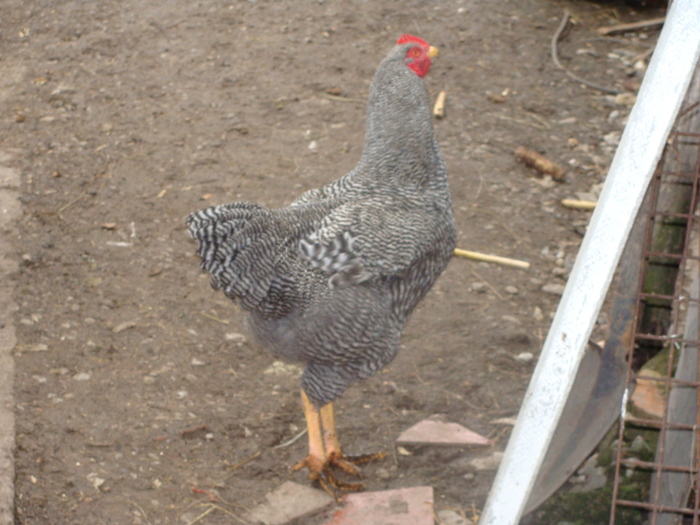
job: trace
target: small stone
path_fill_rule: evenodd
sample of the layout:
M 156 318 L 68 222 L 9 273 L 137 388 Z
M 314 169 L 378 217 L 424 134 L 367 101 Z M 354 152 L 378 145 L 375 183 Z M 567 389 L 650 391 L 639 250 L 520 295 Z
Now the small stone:
M 282 376 L 293 376 L 300 375 L 302 371 L 300 367 L 294 364 L 288 363 L 281 361 L 274 361 L 271 366 L 266 369 L 263 373 L 267 375 Z
M 188 392 L 183 390 L 181 390 L 177 392 L 176 395 L 179 399 L 183 399 L 188 396 Z
M 231 341 L 239 343 L 243 343 L 246 341 L 246 337 L 243 335 L 239 333 L 226 333 L 224 338 L 228 341 Z
M 376 470 L 375 475 L 380 479 L 385 481 L 390 479 L 391 477 L 390 473 L 389 472 L 386 468 L 381 467 Z
M 194 366 L 203 366 L 205 363 L 202 361 L 196 358 L 193 358 L 191 361 L 191 365 Z
M 542 289 L 543 292 L 556 295 L 562 295 L 565 289 L 565 285 L 557 283 L 548 283 L 543 286 Z
M 539 307 L 535 307 L 533 312 L 533 316 L 536 321 L 543 321 L 545 317 L 542 311 Z
M 521 352 L 514 358 L 518 361 L 524 363 L 529 363 L 533 361 L 534 357 L 533 353 L 527 352 Z
M 519 293 L 519 289 L 517 287 L 510 285 L 508 286 L 506 286 L 505 289 L 506 293 L 513 294 L 511 295 L 516 295 Z
M 154 377 L 150 376 L 146 376 L 143 378 L 143 382 L 146 384 L 152 384 L 156 382 L 156 380 Z
M 94 488 L 97 490 L 105 483 L 105 479 L 101 478 L 95 473 L 91 473 L 87 475 L 88 482 L 89 481 L 90 481 Z
M 621 137 L 621 133 L 618 131 L 613 131 L 603 136 L 603 142 L 608 145 L 613 147 L 618 145 Z
M 636 96 L 632 93 L 624 92 L 626 93 L 621 93 L 615 96 L 615 103 L 619 105 L 633 106 L 636 101 Z
M 636 454 L 644 453 L 651 451 L 651 448 L 641 435 L 637 435 L 632 442 L 630 446 L 630 450 Z
M 91 375 L 90 373 L 82 372 L 77 374 L 72 378 L 76 381 L 86 381 L 90 379 Z
M 127 321 L 116 326 L 111 330 L 115 333 L 119 333 L 125 330 L 133 327 L 136 326 L 136 322 L 132 321 Z
M 473 459 L 470 463 L 472 467 L 479 471 L 492 470 L 496 470 L 498 467 L 503 457 L 503 452 L 493 452 L 490 456 L 478 458 Z
M 577 472 L 578 482 L 571 490 L 573 492 L 591 492 L 599 489 L 605 486 L 607 482 L 607 478 L 605 474 L 605 468 L 597 466 L 598 457 L 597 453 L 589 457 L 584 464 Z
M 484 283 L 480 282 L 476 282 L 471 284 L 471 290 L 478 293 L 483 293 L 486 291 L 487 287 L 488 286 Z
M 318 149 L 318 142 L 316 141 L 311 141 L 308 146 L 309 150 L 314 151 Z

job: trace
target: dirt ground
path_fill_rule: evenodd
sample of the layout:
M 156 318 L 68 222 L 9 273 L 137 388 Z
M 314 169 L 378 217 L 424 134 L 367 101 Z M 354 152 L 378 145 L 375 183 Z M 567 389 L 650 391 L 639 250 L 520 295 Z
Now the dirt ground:
M 421 447 L 397 455 L 393 442 L 402 430 L 437 412 L 495 440 L 495 450 L 504 449 L 511 427 L 493 421 L 516 415 L 534 365 L 514 358 L 523 351 L 537 355 L 560 296 L 544 291 L 565 283 L 590 213 L 562 208 L 560 200 L 598 191 L 630 108 L 630 95 L 614 97 L 575 83 L 551 63 L 550 40 L 567 8 L 575 22 L 558 45 L 562 62 L 582 78 L 628 93 L 637 91 L 643 64 L 632 60 L 653 46 L 658 30 L 600 38 L 596 27 L 662 16 L 659 10 L 634 11 L 628 4 L 554 0 L 458 0 L 411 2 L 252 0 L 155 1 L 3 0 L 0 27 L 1 150 L 22 173 L 23 217 L 15 244 L 22 271 L 17 275 L 16 419 L 16 520 L 18 524 L 185 524 L 208 512 L 197 524 L 246 523 L 245 514 L 286 479 L 307 484 L 306 474 L 288 468 L 306 454 L 306 438 L 286 444 L 304 428 L 295 367 L 281 366 L 246 339 L 238 309 L 208 287 L 184 228 L 184 217 L 200 207 L 243 199 L 280 207 L 305 190 L 328 182 L 352 169 L 362 149 L 366 95 L 373 71 L 401 33 L 414 32 L 442 50 L 426 80 L 431 94 L 447 91 L 447 116 L 434 125 L 448 167 L 461 248 L 530 261 L 529 271 L 455 258 L 410 320 L 398 358 L 374 379 L 352 386 L 337 404 L 340 437 L 348 453 L 388 451 L 388 459 L 365 469 L 369 490 L 432 484 L 437 508 L 461 509 L 469 517 L 483 505 L 495 472 L 476 470 L 469 462 L 492 451 Z M 512 153 L 524 144 L 567 168 L 563 183 L 539 178 Z M 595 336 L 605 333 L 602 315 Z

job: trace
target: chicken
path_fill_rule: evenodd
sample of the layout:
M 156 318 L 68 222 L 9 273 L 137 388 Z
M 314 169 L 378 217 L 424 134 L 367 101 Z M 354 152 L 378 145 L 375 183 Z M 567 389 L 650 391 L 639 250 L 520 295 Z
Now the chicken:
M 376 71 L 370 87 L 364 150 L 354 170 L 326 186 L 305 192 L 288 206 L 276 210 L 245 201 L 212 207 L 191 214 L 187 220 L 191 236 L 196 239 L 202 268 L 210 274 L 212 286 L 240 305 L 246 314 L 247 327 L 259 344 L 277 357 L 306 365 L 300 380 L 303 408 L 308 428 L 309 455 L 293 468 L 309 467 L 311 478 L 330 491 L 330 486 L 359 491 L 361 484 L 342 484 L 331 472 L 332 465 L 352 474 L 360 473 L 354 463 L 376 456 L 349 458 L 342 454 L 336 433 L 333 403 L 352 382 L 373 376 L 396 356 L 405 321 L 445 268 L 455 248 L 456 235 L 446 168 L 433 132 L 428 93 L 423 81 L 438 50 L 413 35 L 403 35 Z

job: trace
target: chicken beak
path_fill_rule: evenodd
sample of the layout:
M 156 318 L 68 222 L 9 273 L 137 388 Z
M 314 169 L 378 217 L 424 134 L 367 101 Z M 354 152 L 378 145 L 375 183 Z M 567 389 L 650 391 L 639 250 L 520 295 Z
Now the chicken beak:
M 438 48 L 431 46 L 430 46 L 428 51 L 427 54 L 428 57 L 433 58 L 438 56 L 439 52 Z

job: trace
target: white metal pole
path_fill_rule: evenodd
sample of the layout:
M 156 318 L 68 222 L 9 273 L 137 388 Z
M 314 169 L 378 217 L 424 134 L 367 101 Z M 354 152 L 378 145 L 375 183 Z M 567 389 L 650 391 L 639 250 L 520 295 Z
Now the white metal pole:
M 479 525 L 516 525 L 520 519 L 571 388 L 588 340 L 637 212 L 661 155 L 700 54 L 700 0 L 675 0 L 669 9 L 651 61 L 609 171 L 604 187 L 546 340 L 484 510 L 479 520 Z

